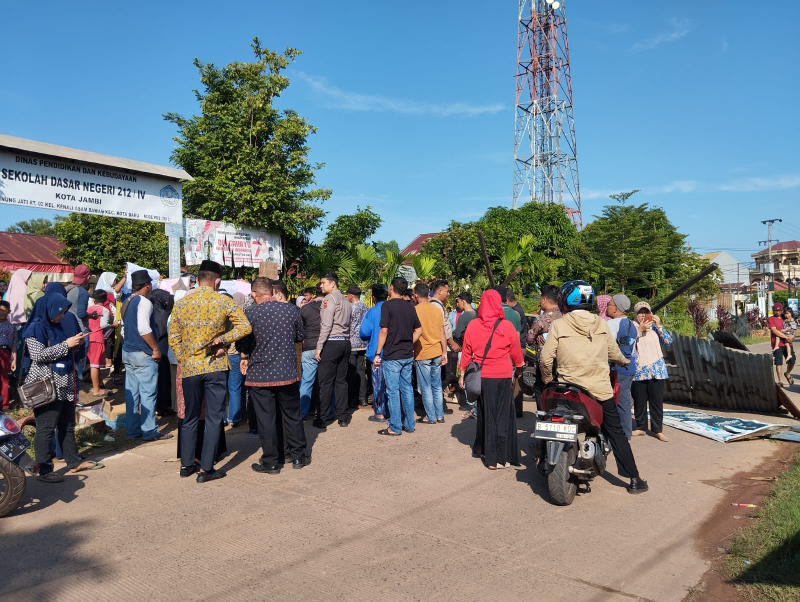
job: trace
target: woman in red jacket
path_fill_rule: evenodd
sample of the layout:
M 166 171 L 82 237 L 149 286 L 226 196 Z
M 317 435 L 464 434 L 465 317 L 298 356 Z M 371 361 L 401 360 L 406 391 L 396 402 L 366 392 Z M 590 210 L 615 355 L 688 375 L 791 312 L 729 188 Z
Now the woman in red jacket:
M 494 290 L 488 290 L 482 295 L 477 318 L 471 321 L 465 332 L 460 363 L 461 373 L 459 384 L 463 388 L 464 371 L 473 360 L 481 366 L 481 394 L 478 400 L 477 428 L 473 454 L 481 457 L 488 468 L 493 470 L 519 464 L 519 453 L 517 441 L 516 415 L 512 394 L 512 378 L 514 367 L 520 368 L 524 365 L 519 336 L 511 321 L 505 320 L 500 294 Z M 489 350 L 485 352 L 491 334 L 491 343 Z M 493 335 L 491 330 L 497 325 Z

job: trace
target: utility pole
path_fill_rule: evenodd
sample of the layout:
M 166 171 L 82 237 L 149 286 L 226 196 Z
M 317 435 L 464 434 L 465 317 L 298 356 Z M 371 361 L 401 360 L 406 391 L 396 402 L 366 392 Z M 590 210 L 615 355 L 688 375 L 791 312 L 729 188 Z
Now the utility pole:
M 772 241 L 771 236 L 773 222 L 782 222 L 782 219 L 777 218 L 775 219 L 763 220 L 761 223 L 768 226 L 768 238 L 766 242 L 768 255 L 768 264 L 772 270 L 772 277 L 773 289 L 774 287 L 774 265 L 771 258 L 771 245 Z M 768 290 L 767 307 L 767 312 L 771 311 L 773 300 L 772 291 Z

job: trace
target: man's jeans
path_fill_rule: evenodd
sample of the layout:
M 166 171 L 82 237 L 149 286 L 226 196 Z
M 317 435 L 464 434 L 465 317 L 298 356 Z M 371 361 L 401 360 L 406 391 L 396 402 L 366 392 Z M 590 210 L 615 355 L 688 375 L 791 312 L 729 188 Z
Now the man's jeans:
M 242 388 L 243 379 L 240 368 L 241 356 L 238 354 L 228 355 L 231 366 L 228 378 L 228 422 L 232 423 L 236 423 L 240 422 L 242 418 L 241 414 Z
M 624 375 L 617 373 L 617 379 L 620 389 L 619 399 L 617 407 L 620 416 L 622 428 L 627 439 L 630 440 L 632 436 L 632 416 L 631 412 L 632 408 L 631 386 L 634 378 L 634 374 Z
M 383 375 L 383 367 L 380 365 L 376 367 L 370 362 L 369 366 L 371 371 L 371 375 L 373 390 L 373 410 L 376 416 L 388 417 L 388 409 L 386 388 L 386 384 Z
M 157 397 L 158 363 L 154 361 L 151 356 L 141 352 L 128 352 L 122 351 L 122 359 L 126 370 L 125 385 L 126 417 L 126 434 L 128 438 L 141 437 L 146 440 L 153 439 L 158 433 L 155 412 Z
M 441 355 L 435 358 L 415 361 L 417 380 L 426 414 L 427 420 L 433 422 L 444 417 L 443 408 L 443 401 L 441 371 Z
M 402 401 L 403 423 L 407 432 L 413 432 L 415 428 L 414 407 L 414 398 L 411 380 L 413 358 L 397 360 L 386 360 L 382 362 L 383 374 L 388 400 L 389 417 L 388 422 L 389 429 L 397 434 L 402 433 L 401 418 L 401 399 Z
M 302 418 L 306 418 L 310 409 L 313 388 L 317 371 L 318 363 L 315 357 L 315 350 L 302 351 L 302 371 L 300 387 L 300 410 Z

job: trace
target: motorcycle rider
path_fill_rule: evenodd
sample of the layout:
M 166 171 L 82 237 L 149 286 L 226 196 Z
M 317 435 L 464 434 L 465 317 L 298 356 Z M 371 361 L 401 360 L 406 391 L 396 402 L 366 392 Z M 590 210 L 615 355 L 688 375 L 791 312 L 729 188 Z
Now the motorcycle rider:
M 603 409 L 602 432 L 612 447 L 620 476 L 630 479 L 628 493 L 641 493 L 648 490 L 648 483 L 640 477 L 629 442 L 624 434 L 615 402 L 609 374 L 609 361 L 624 366 L 631 361 L 624 357 L 611 334 L 605 320 L 590 312 L 594 304 L 594 292 L 590 284 L 584 281 L 577 280 L 564 283 L 559 290 L 558 303 L 563 317 L 553 322 L 547 339 L 542 349 L 540 360 L 542 377 L 546 385 L 553 380 L 552 366 L 555 360 L 559 381 L 574 384 L 586 390 L 594 396 Z

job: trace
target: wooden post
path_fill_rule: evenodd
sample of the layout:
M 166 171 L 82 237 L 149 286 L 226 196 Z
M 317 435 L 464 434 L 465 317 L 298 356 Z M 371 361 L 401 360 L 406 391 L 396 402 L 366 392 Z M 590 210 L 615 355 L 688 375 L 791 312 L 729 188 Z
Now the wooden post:
M 481 231 L 477 231 L 481 252 L 484 262 L 487 274 L 491 286 L 493 289 L 496 285 L 493 274 L 491 269 L 489 260 L 483 235 Z
M 278 271 L 278 264 L 273 262 L 268 262 L 260 262 L 259 267 L 259 277 L 265 277 L 271 280 L 277 280 L 279 276 Z
M 507 287 L 510 282 L 520 274 L 522 270 L 522 266 L 517 266 L 512 272 L 501 285 L 502 286 Z

